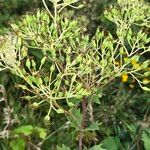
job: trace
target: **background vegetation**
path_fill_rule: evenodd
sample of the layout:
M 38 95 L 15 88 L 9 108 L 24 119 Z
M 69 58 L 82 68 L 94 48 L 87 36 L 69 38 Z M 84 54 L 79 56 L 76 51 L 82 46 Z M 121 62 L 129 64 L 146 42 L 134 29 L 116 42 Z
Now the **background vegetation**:
M 150 93 L 142 90 L 136 80 L 127 75 L 128 76 L 122 76 L 109 83 L 104 89 L 103 94 L 99 90 L 99 98 L 95 97 L 95 101 L 94 105 L 88 113 L 87 118 L 94 117 L 95 123 L 92 127 L 92 130 L 88 130 L 84 133 L 83 142 L 85 150 L 90 148 L 95 145 L 100 145 L 93 147 L 93 150 L 99 150 L 103 149 L 110 150 L 150 150 Z M 0 149 L 5 150 L 10 150 L 8 149 L 17 150 L 31 149 L 43 150 L 56 149 L 61 150 L 78 149 L 78 141 L 79 135 L 70 124 L 63 114 L 56 114 L 52 112 L 51 117 L 51 122 L 47 124 L 43 120 L 46 114 L 44 106 L 39 109 L 33 106 L 30 101 L 24 100 L 24 96 L 29 94 L 28 92 L 19 88 L 17 84 L 25 84 L 22 79 L 6 70 L 7 71 L 0 72 L 0 143 Z M 111 34 L 115 36 L 115 27 L 113 23 L 104 18 L 104 10 L 108 9 L 111 4 L 116 5 L 116 0 L 105 0 L 101 1 L 87 0 L 83 0 L 85 7 L 78 9 L 71 9 L 70 7 L 64 10 L 64 17 L 71 18 L 78 20 L 83 30 L 83 34 L 89 34 L 92 38 L 97 28 L 97 26 L 111 32 Z M 23 15 L 28 13 L 31 14 L 40 9 L 44 9 L 43 2 L 36 0 L 0 0 L 0 34 L 3 35 L 11 31 L 10 24 L 18 21 Z M 145 27 L 145 32 L 150 35 L 149 29 Z M 51 3 L 47 1 L 48 7 L 52 9 Z M 149 54 L 146 54 L 144 59 L 149 59 Z M 76 117 L 80 119 L 80 114 L 76 113 Z M 146 78 L 145 81 L 150 80 Z M 90 114 L 92 110 L 92 115 Z

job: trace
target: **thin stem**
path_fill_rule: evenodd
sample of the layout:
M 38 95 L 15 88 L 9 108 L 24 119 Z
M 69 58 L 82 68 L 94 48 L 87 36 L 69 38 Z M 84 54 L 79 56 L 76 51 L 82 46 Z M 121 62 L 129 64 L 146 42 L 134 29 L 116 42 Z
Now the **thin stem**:
M 57 30 L 57 1 L 56 1 L 52 4 L 54 4 L 54 21 L 55 27 Z
M 31 146 L 36 150 L 41 150 L 39 147 L 34 144 L 30 142 L 27 143 Z
M 147 103 L 148 107 L 147 105 L 146 113 L 145 113 L 143 121 L 146 121 L 144 122 L 148 121 L 148 115 L 150 111 L 150 103 Z
M 45 0 L 42 0 L 43 3 L 46 10 L 49 14 L 52 19 L 55 20 L 52 14 L 48 8 L 46 3 Z
M 64 124 L 56 130 L 50 134 L 44 139 L 39 143 L 38 142 L 38 146 L 43 146 L 41 145 L 51 137 L 57 133 L 58 132 L 68 127 L 68 123 L 67 122 Z
M 82 111 L 83 115 L 82 118 L 82 122 L 79 136 L 79 150 L 82 150 L 83 148 L 83 131 L 85 127 L 86 116 L 87 106 L 86 102 L 86 98 L 84 97 L 82 101 Z

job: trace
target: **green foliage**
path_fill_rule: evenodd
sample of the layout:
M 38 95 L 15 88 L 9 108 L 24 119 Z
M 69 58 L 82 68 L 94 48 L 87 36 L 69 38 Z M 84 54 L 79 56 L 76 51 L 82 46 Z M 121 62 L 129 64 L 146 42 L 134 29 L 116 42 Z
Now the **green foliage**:
M 22 126 L 18 128 L 17 127 L 14 131 L 14 134 L 22 134 L 26 136 L 28 136 L 32 134 L 37 132 L 38 133 L 40 138 L 43 139 L 46 137 L 46 130 L 42 128 L 38 127 L 34 127 L 31 125 L 25 125 L 27 126 Z
M 96 145 L 89 149 L 92 150 L 107 150 L 103 148 L 102 147 L 101 143 L 100 145 Z
M 118 138 L 116 137 L 108 137 L 102 141 L 102 143 L 104 147 L 105 148 L 111 150 L 116 150 L 120 149 L 120 142 Z
M 1 9 L 0 14 L 0 33 L 3 34 L 4 34 L 10 31 L 10 27 L 9 29 L 10 24 L 13 20 L 18 18 L 21 15 L 25 13 L 25 11 L 29 11 L 35 9 L 41 5 L 41 2 L 37 0 L 26 0 L 28 1 L 24 0 L 1 0 L 0 11 Z
M 82 122 L 82 113 L 81 115 L 80 110 L 74 109 L 71 111 L 71 114 L 68 118 L 68 119 L 71 123 L 71 125 L 77 129 L 78 130 L 79 130 Z
M 70 148 L 65 146 L 66 145 L 62 145 L 62 147 L 57 146 L 57 150 L 70 150 Z
M 144 146 L 145 150 L 149 150 L 150 146 L 150 137 L 148 133 L 144 132 L 143 131 L 142 138 L 143 143 L 144 141 Z
M 2 42 L 1 58 L 4 63 L 3 67 L 6 69 L 8 68 L 15 74 L 21 77 L 27 82 L 35 96 L 31 97 L 31 99 L 36 97 L 40 98 L 39 102 L 34 103 L 38 107 L 43 103 L 48 102 L 50 106 L 48 113 L 49 116 L 51 109 L 54 109 L 57 113 L 61 108 L 63 112 L 67 111 L 57 104 L 57 100 L 66 99 L 69 106 L 71 98 L 81 99 L 85 96 L 88 97 L 89 95 L 96 94 L 97 86 L 101 85 L 105 85 L 111 80 L 124 74 L 129 74 L 136 79 L 139 84 L 143 89 L 148 90 L 148 87 L 143 86 L 139 78 L 144 75 L 140 74 L 149 66 L 149 60 L 140 62 L 140 67 L 130 66 L 131 62 L 134 61 L 138 62 L 140 58 L 145 53 L 149 51 L 149 47 L 144 46 L 150 41 L 146 34 L 142 28 L 136 33 L 132 34 L 133 30 L 130 26 L 136 24 L 138 27 L 137 21 L 144 21 L 139 26 L 144 26 L 148 24 L 147 16 L 144 16 L 145 19 L 132 15 L 135 11 L 131 11 L 130 14 L 125 14 L 131 16 L 131 18 L 125 18 L 122 16 L 119 17 L 119 8 L 116 7 L 112 8 L 111 13 L 106 13 L 106 17 L 112 21 L 115 20 L 115 24 L 117 25 L 117 34 L 118 38 L 114 39 L 110 33 L 106 37 L 103 31 L 97 30 L 91 41 L 88 35 L 83 35 L 78 26 L 77 21 L 71 21 L 65 18 L 63 22 L 61 12 L 64 7 L 65 7 L 73 2 L 60 4 L 58 3 L 52 2 L 54 7 L 54 17 L 49 10 L 48 14 L 43 11 L 37 11 L 37 15 L 26 15 L 18 25 L 11 25 L 16 33 L 17 31 L 17 43 L 12 43 L 10 38 L 14 38 L 10 35 L 5 42 L 8 46 L 6 47 Z M 18 49 L 13 48 L 11 53 L 14 54 L 13 60 L 11 57 L 11 63 L 7 55 L 4 55 L 12 44 Z M 122 11 L 130 10 L 137 3 L 130 3 L 130 7 L 123 3 L 123 5 L 119 3 L 123 8 Z M 42 59 L 41 57 L 39 62 L 34 54 L 30 60 L 33 49 L 41 53 Z M 143 16 L 148 9 L 145 4 L 140 15 Z M 27 55 L 23 56 L 22 50 L 25 46 L 28 50 Z M 128 50 L 125 43 L 126 38 L 131 50 Z M 115 61 L 120 61 L 120 66 L 115 66 Z M 25 66 L 28 68 L 21 69 L 26 58 Z M 42 69 L 49 65 L 51 69 Z M 142 5 L 138 2 L 137 6 L 138 8 Z M 17 57 L 17 51 L 19 51 L 18 60 Z M 30 90 L 27 86 L 26 90 Z M 34 61 L 37 60 L 37 65 Z M 120 13 L 124 15 L 124 12 Z M 83 41 L 80 44 L 79 41 Z
M 91 125 L 84 130 L 93 130 L 94 131 L 99 130 L 99 127 L 101 124 L 97 122 L 94 122 L 90 124 Z
M 46 1 L 42 0 L 46 10 L 38 10 L 35 12 L 27 14 L 21 17 L 19 21 L 11 24 L 12 30 L 9 34 L 0 37 L 0 70 L 5 73 L 10 71 L 11 76 L 18 79 L 16 83 L 17 87 L 23 89 L 23 94 L 17 96 L 28 102 L 23 101 L 30 111 L 34 109 L 35 113 L 40 112 L 41 114 L 38 119 L 44 128 L 34 126 L 29 123 L 23 123 L 12 131 L 8 131 L 14 136 L 18 136 L 13 138 L 8 145 L 13 149 L 22 148 L 34 144 L 25 140 L 24 137 L 31 138 L 35 136 L 42 140 L 37 146 L 39 147 L 45 142 L 49 140 L 50 135 L 46 137 L 47 134 L 45 128 L 49 126 L 53 127 L 53 123 L 60 119 L 68 121 L 62 129 L 71 127 L 70 130 L 74 130 L 70 136 L 74 137 L 71 142 L 79 141 L 82 136 L 84 144 L 89 142 L 88 149 L 94 142 L 94 146 L 97 140 L 97 136 L 96 131 L 108 136 L 102 140 L 102 145 L 95 145 L 92 149 L 103 149 L 103 148 L 116 150 L 123 147 L 127 148 L 127 146 L 121 144 L 119 134 L 125 131 L 118 125 L 115 132 L 118 136 L 112 136 L 114 131 L 107 128 L 109 123 L 118 121 L 123 116 L 125 121 L 123 128 L 129 132 L 130 136 L 134 142 L 138 139 L 136 136 L 138 130 L 136 125 L 131 125 L 126 122 L 128 118 L 122 113 L 123 110 L 130 109 L 130 103 L 123 97 L 119 98 L 119 93 L 115 93 L 115 98 L 108 104 L 102 100 L 105 90 L 111 82 L 121 77 L 123 82 L 127 82 L 129 77 L 135 80 L 142 89 L 146 91 L 150 90 L 149 80 L 150 70 L 150 60 L 146 57 L 150 51 L 149 43 L 150 39 L 146 29 L 149 29 L 149 6 L 142 1 L 134 0 L 127 1 L 123 0 L 118 0 L 118 3 L 105 11 L 104 15 L 106 19 L 113 23 L 116 30 L 112 32 L 103 30 L 98 27 L 93 35 L 90 35 L 83 30 L 82 22 L 78 21 L 72 17 L 66 17 L 66 13 L 70 7 L 77 9 L 83 7 L 78 0 L 67 1 L 53 0 L 49 1 L 53 8 L 49 11 Z M 9 104 L 5 99 L 6 92 L 2 89 L 2 99 L 5 103 L 7 110 L 11 110 Z M 142 133 L 142 138 L 145 148 L 147 147 L 147 141 L 148 137 L 146 133 Z M 57 149 L 71 149 L 63 145 Z M 52 144 L 52 148 L 56 149 L 56 144 L 60 145 L 61 143 L 55 143 L 54 148 Z M 110 108 L 111 102 L 115 105 Z M 95 115 L 97 110 L 100 115 Z M 86 118 L 87 113 L 90 118 Z M 106 117 L 114 116 L 110 119 Z M 71 148 L 76 148 L 73 144 Z M 37 143 L 38 139 L 33 142 Z M 96 116 L 96 121 L 93 117 Z M 85 27 L 87 30 L 87 23 Z M 150 111 L 148 106 L 147 110 Z M 64 142 L 63 144 L 69 144 Z M 13 146 L 15 144 L 16 148 Z
M 25 148 L 25 141 L 23 139 L 17 138 L 19 139 L 12 140 L 10 144 L 11 149 L 14 150 L 24 150 Z

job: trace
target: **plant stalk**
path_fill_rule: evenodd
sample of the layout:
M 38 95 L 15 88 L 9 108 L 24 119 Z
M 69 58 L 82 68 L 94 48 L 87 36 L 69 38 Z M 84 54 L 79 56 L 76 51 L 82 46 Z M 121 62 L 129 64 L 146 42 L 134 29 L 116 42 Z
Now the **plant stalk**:
M 83 148 L 83 131 L 85 127 L 86 117 L 87 106 L 86 102 L 86 98 L 84 97 L 82 101 L 82 112 L 83 116 L 82 114 L 82 120 L 81 127 L 79 135 L 79 150 L 82 150 Z

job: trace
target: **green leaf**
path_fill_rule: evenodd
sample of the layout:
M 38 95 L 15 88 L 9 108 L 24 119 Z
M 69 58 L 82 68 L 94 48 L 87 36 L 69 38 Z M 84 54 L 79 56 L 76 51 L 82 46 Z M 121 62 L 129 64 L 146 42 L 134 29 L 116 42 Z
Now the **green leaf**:
M 143 140 L 145 150 L 150 150 L 150 136 L 146 133 L 144 132 L 142 135 L 142 142 Z
M 107 150 L 103 148 L 102 149 L 102 144 L 98 144 L 100 145 L 96 145 L 89 149 L 90 150 Z
M 96 95 L 94 96 L 93 97 L 93 102 L 97 104 L 100 104 L 100 100 L 98 96 Z
M 57 146 L 57 150 L 71 150 L 71 149 L 63 144 L 60 148 L 60 146 Z
M 115 137 L 108 137 L 106 138 L 102 141 L 103 147 L 107 149 L 108 150 L 117 150 L 121 148 L 119 148 L 120 146 L 120 142 L 119 138 Z
M 39 132 L 39 136 L 41 139 L 45 139 L 45 138 L 47 134 L 45 131 L 41 131 Z
M 27 125 L 19 127 L 13 131 L 17 134 L 23 134 L 27 136 L 32 134 L 33 132 L 33 126 L 31 125 Z
M 77 130 L 81 128 L 80 127 L 82 122 L 82 114 L 81 114 L 79 109 L 73 109 L 71 112 L 70 116 L 68 117 L 67 117 L 69 121 L 70 121 L 72 126 L 76 128 Z
M 25 150 L 25 141 L 23 139 L 19 138 L 15 139 L 11 141 L 10 142 L 10 146 L 12 150 Z
M 100 127 L 101 123 L 95 122 L 93 122 L 89 127 L 84 130 L 91 130 L 96 131 L 94 130 L 99 130 L 99 125 Z
M 46 129 L 38 127 L 35 127 L 34 129 L 37 133 L 38 131 L 39 136 L 41 139 L 45 139 L 46 135 L 47 135 L 46 130 Z

